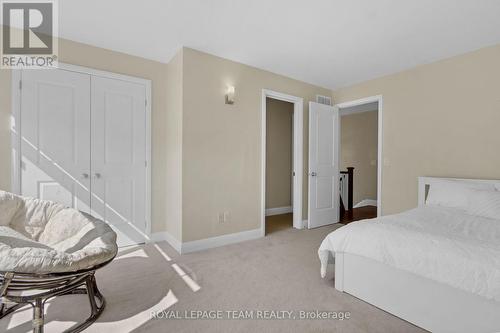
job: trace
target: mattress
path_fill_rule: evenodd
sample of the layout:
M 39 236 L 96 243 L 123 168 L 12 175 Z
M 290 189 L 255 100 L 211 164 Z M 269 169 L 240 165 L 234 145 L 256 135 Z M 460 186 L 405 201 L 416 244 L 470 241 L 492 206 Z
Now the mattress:
M 338 252 L 349 253 L 365 257 L 399 269 L 407 271 L 495 301 L 500 301 L 500 220 L 484 218 L 470 215 L 459 209 L 430 206 L 423 206 L 402 213 L 351 223 L 332 232 L 323 241 L 318 251 L 321 263 L 321 276 L 325 277 L 328 261 Z

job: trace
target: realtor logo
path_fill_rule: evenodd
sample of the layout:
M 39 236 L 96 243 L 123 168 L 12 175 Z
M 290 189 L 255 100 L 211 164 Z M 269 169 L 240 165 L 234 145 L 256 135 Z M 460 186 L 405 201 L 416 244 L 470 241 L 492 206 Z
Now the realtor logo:
M 1 2 L 2 12 L 2 49 L 1 68 L 46 68 L 57 67 L 57 19 L 56 4 L 55 0 L 37 1 L 22 1 L 4 0 Z

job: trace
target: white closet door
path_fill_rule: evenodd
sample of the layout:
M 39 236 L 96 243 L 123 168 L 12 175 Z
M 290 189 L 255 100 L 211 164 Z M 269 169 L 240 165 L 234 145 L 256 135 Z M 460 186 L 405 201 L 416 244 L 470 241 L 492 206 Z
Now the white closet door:
M 337 133 L 339 129 L 339 112 L 338 108 L 313 102 L 309 102 L 309 215 L 308 224 L 309 228 L 313 228 L 338 222 L 339 220 L 339 170 Z
M 21 173 L 21 195 L 56 201 L 85 212 L 90 212 L 90 75 L 55 69 L 49 70 L 26 70 L 22 72 L 21 109 Z
M 92 77 L 91 89 L 92 93 L 91 119 L 92 139 L 92 195 L 91 206 L 93 215 L 109 223 L 117 232 L 120 247 L 140 243 L 145 241 L 146 220 L 145 216 L 146 154 L 146 121 L 145 86 L 139 84 L 113 79 L 98 77 Z

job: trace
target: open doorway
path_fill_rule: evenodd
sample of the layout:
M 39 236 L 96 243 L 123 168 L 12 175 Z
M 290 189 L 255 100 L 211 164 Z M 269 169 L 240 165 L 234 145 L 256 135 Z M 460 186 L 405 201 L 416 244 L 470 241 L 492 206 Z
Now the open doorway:
M 266 235 L 272 233 L 293 227 L 293 211 L 292 207 L 293 197 L 293 120 L 294 103 L 275 99 L 268 97 L 266 99 L 266 231 Z
M 338 105 L 340 118 L 339 125 L 339 154 L 340 176 L 340 223 L 348 223 L 363 219 L 374 218 L 381 215 L 380 198 L 381 190 L 381 167 L 380 163 L 381 151 L 381 96 L 367 99 L 345 103 Z
M 302 98 L 263 89 L 262 102 L 262 223 L 261 227 L 263 235 L 294 227 L 299 229 L 303 228 L 302 217 L 302 183 L 303 163 L 302 159 L 303 121 L 303 102 Z

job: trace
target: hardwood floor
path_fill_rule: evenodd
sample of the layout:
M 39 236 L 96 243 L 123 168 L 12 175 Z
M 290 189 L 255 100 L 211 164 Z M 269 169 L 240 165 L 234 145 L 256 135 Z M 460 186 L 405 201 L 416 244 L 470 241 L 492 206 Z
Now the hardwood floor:
M 345 212 L 343 216 L 341 216 L 340 221 L 340 223 L 344 224 L 348 224 L 348 223 L 360 220 L 373 218 L 377 217 L 377 207 L 373 206 L 363 206 L 365 207 L 353 208 L 352 213 L 348 211 Z
M 266 219 L 265 227 L 266 231 L 265 230 L 266 235 L 280 231 L 282 231 L 293 227 L 293 214 L 291 213 L 286 213 L 288 214 L 284 214 L 269 216 L 267 216 Z
M 286 230 L 293 227 L 293 216 L 292 212 L 287 214 L 284 214 L 269 216 L 266 217 L 265 230 L 266 235 L 277 232 L 281 231 Z M 365 207 L 354 208 L 351 214 L 347 211 L 340 219 L 340 223 L 345 224 L 356 221 L 365 219 L 369 219 L 377 217 L 377 207 L 373 206 L 363 206 Z

